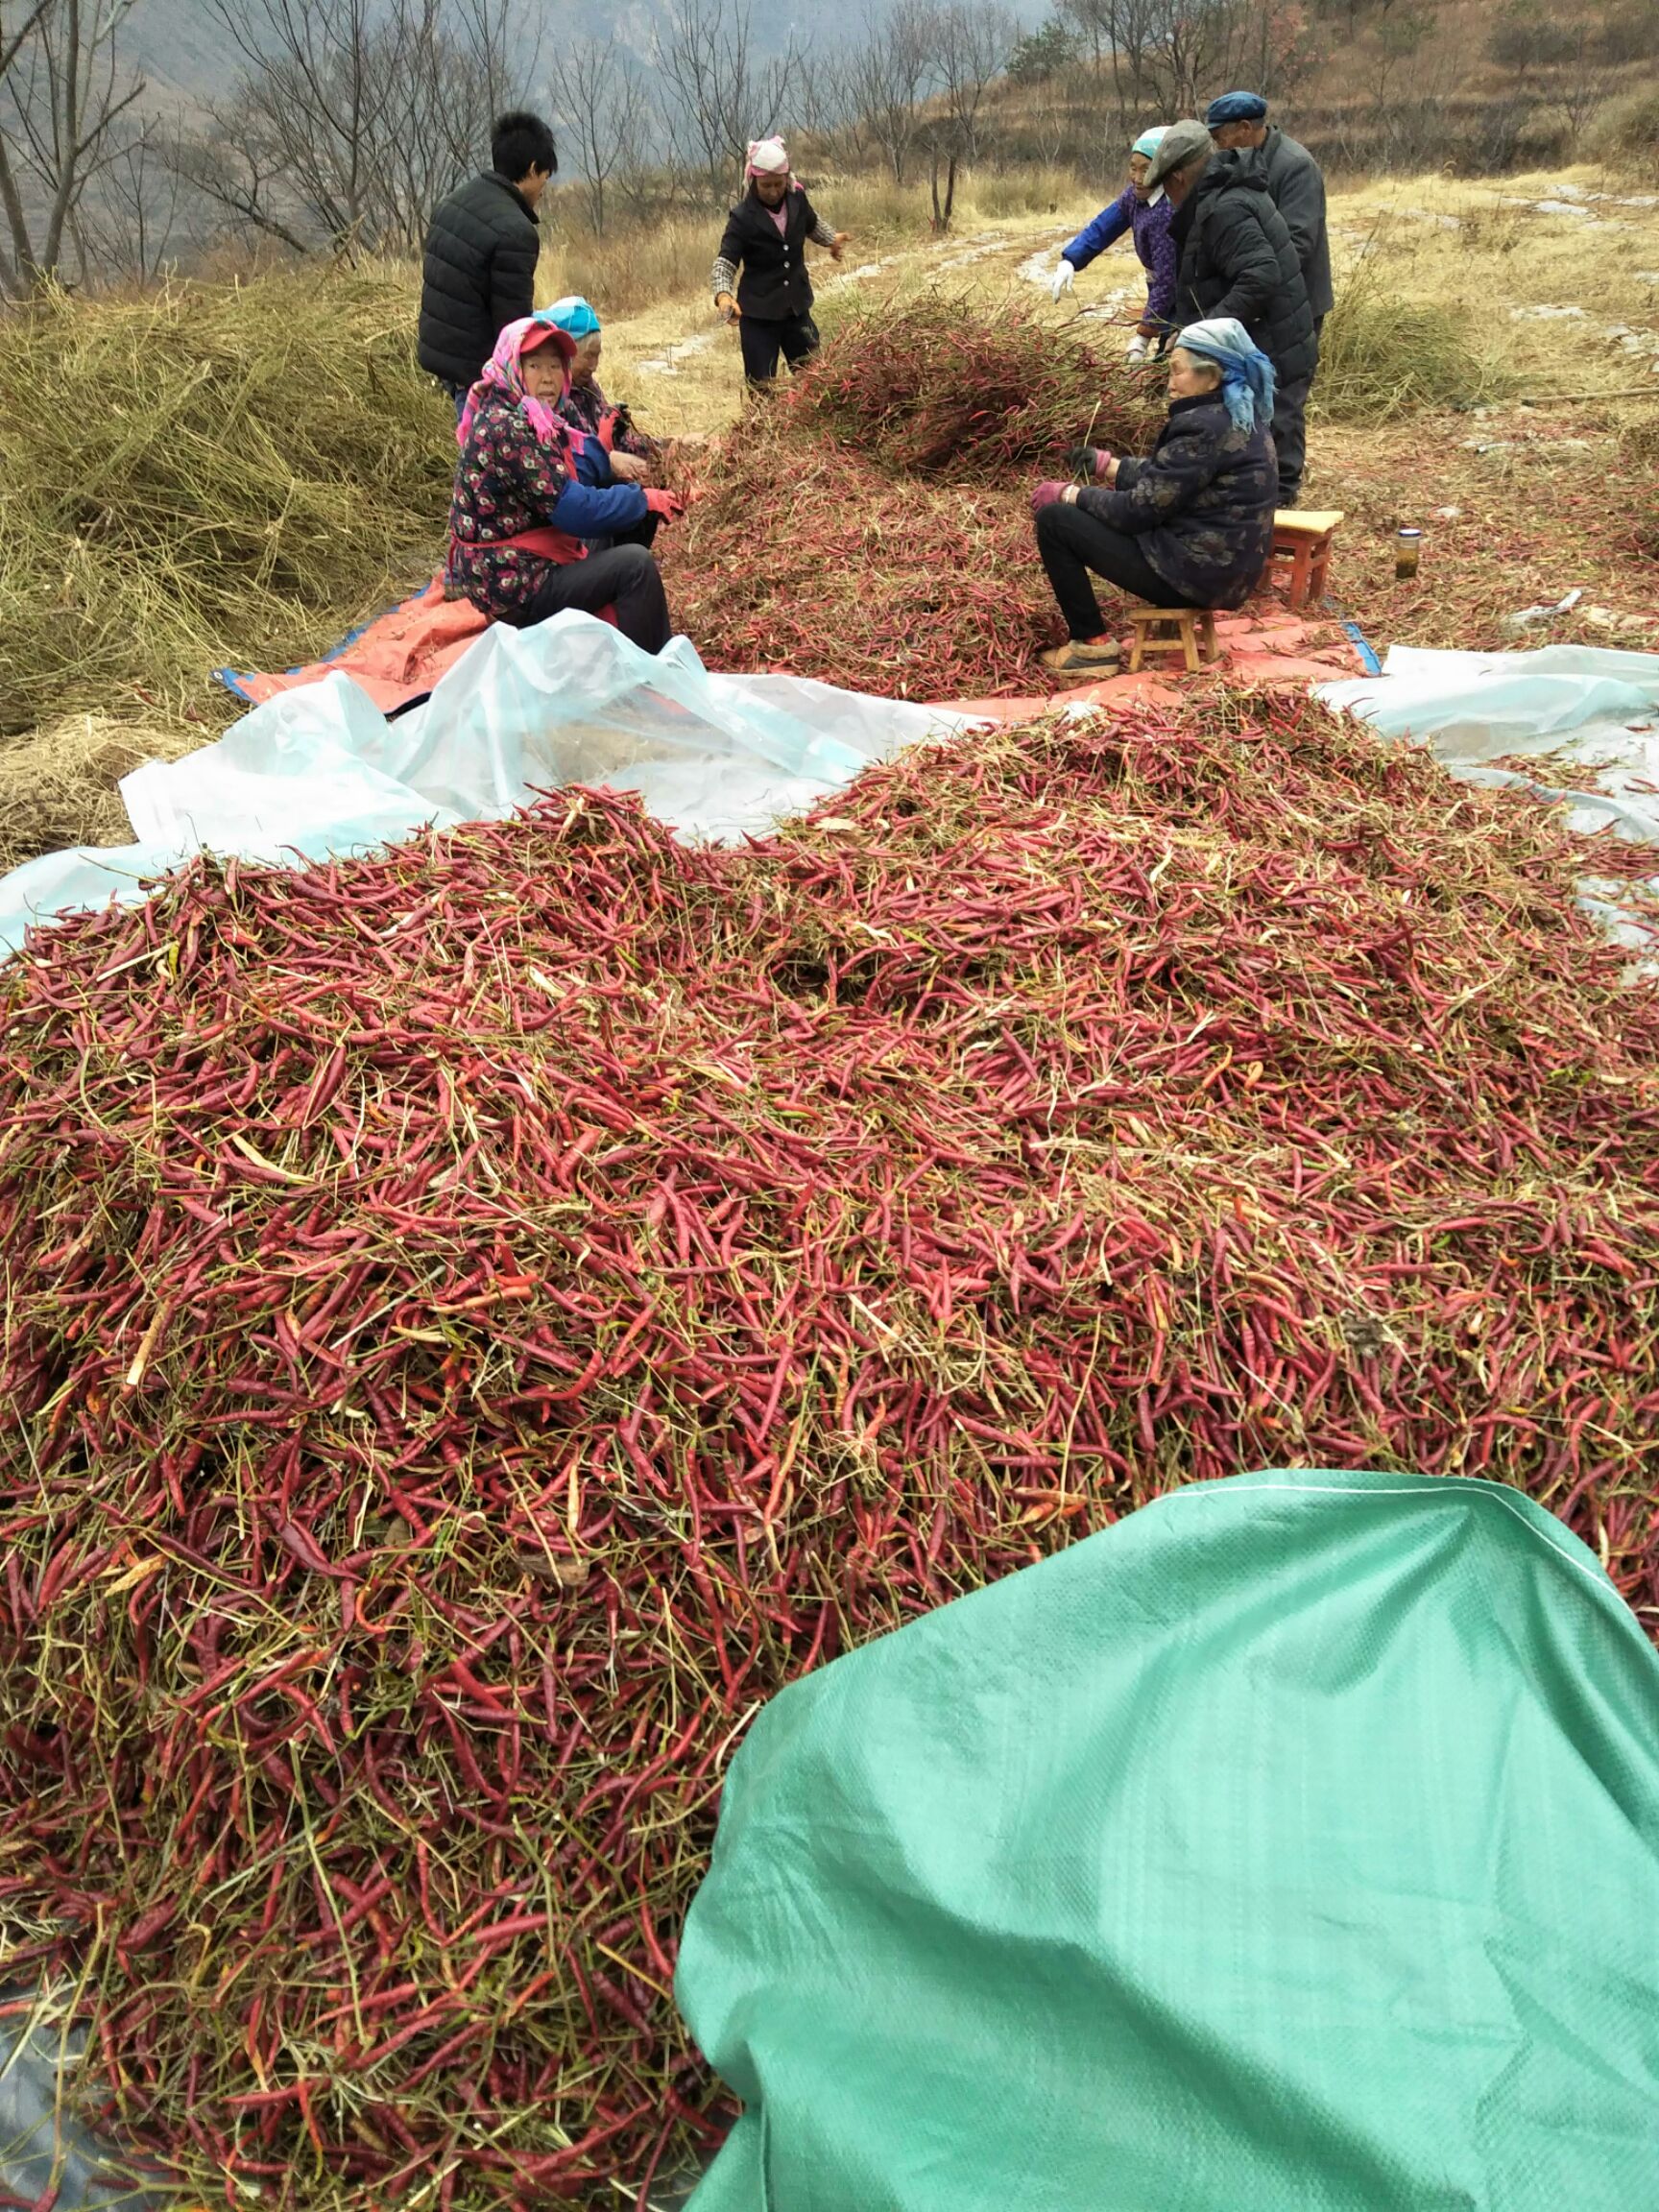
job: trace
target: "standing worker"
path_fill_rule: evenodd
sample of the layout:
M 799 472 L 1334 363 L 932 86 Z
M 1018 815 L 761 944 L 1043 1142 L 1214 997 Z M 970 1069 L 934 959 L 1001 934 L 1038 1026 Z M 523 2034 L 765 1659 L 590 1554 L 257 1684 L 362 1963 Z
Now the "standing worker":
M 1318 357 L 1317 335 L 1295 245 L 1252 155 L 1215 152 L 1207 125 L 1190 118 L 1169 127 L 1151 165 L 1150 181 L 1162 183 L 1176 210 L 1171 230 L 1178 253 L 1177 300 L 1180 314 L 1191 322 L 1236 319 L 1273 365 L 1275 377 L 1272 433 L 1277 458 L 1280 507 L 1294 508 L 1299 498 L 1306 456 L 1306 403 Z
M 1217 150 L 1255 154 L 1266 179 L 1268 189 L 1296 246 L 1310 307 L 1318 327 L 1334 304 L 1324 179 L 1317 161 L 1303 146 L 1267 121 L 1267 102 L 1259 94 L 1236 90 L 1214 100 L 1207 108 L 1206 121 Z
M 1128 163 L 1129 184 L 1123 193 L 1064 248 L 1050 293 L 1055 301 L 1071 286 L 1077 274 L 1128 230 L 1148 280 L 1147 301 L 1127 347 L 1128 360 L 1142 361 L 1155 339 L 1162 352 L 1173 325 L 1176 291 L 1176 256 L 1170 231 L 1174 210 L 1162 187 L 1147 182 L 1152 159 L 1165 134 L 1165 126 L 1145 130 L 1133 143 Z
M 827 248 L 839 261 L 848 233 L 833 231 L 814 211 L 803 187 L 794 180 L 782 140 L 776 136 L 749 143 L 745 196 L 731 211 L 710 276 L 715 305 L 729 323 L 737 322 L 745 374 L 751 386 L 766 385 L 776 376 L 781 352 L 794 373 L 818 348 L 821 339 L 811 314 L 813 291 L 806 268 L 805 248 L 808 240 Z
M 499 116 L 492 131 L 492 168 L 452 192 L 435 210 L 426 234 L 418 340 L 420 365 L 446 388 L 459 414 L 507 325 L 531 317 L 541 239 L 536 208 L 558 163 L 553 136 L 546 123 L 531 112 L 516 111 Z

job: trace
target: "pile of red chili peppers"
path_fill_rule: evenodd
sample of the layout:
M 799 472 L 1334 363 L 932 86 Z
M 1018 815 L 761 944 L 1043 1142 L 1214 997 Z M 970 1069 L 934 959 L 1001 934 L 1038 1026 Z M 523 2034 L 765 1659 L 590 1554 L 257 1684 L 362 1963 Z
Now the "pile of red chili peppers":
M 660 546 L 675 618 L 711 665 L 739 672 L 774 668 L 887 696 L 975 698 L 1046 684 L 1034 656 L 1065 635 L 1035 551 L 1028 493 L 1035 477 L 1066 475 L 1065 449 L 1088 440 L 1122 451 L 1148 451 L 1162 413 L 1143 378 L 1039 325 L 1014 307 L 994 318 L 959 302 L 929 299 L 844 325 L 798 381 L 701 457 L 684 483 L 696 495 L 683 522 Z
M 1524 800 L 1468 789 L 1302 702 L 1214 698 L 1176 715 L 1042 725 L 911 752 L 753 848 L 686 850 L 618 794 L 562 792 L 516 822 L 430 834 L 384 857 L 285 871 L 196 865 L 141 908 L 66 922 L 0 975 L 0 1969 L 73 1988 L 113 2117 L 204 2200 L 370 2211 L 415 2192 L 442 2209 L 534 2204 L 675 2172 L 727 2119 L 671 2003 L 676 1934 L 706 1860 L 724 1769 L 756 1708 L 792 1675 L 1193 1479 L 1283 1463 L 1458 1471 L 1521 1483 L 1583 1534 L 1650 1626 L 1659 1622 L 1659 1004 L 1575 910 L 1580 850 Z

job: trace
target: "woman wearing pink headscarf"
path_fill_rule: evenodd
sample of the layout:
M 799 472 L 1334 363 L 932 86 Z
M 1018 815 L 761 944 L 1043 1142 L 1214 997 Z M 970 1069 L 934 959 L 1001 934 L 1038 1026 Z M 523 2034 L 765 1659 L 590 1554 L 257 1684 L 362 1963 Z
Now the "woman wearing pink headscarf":
M 578 459 L 584 436 L 560 416 L 576 341 L 543 315 L 510 323 L 465 402 L 457 436 L 460 452 L 452 501 L 446 582 L 493 620 L 525 628 L 566 609 L 612 613 L 621 634 L 650 653 L 660 652 L 672 633 L 665 594 L 653 554 L 639 543 L 611 545 L 590 554 L 588 540 L 612 540 L 653 517 L 671 521 L 682 510 L 676 495 L 629 484 L 595 486 L 579 481 Z
M 728 321 L 738 323 L 745 374 L 752 386 L 767 384 L 775 377 L 781 352 L 794 372 L 818 349 L 819 334 L 811 314 L 813 291 L 806 268 L 805 246 L 808 240 L 827 248 L 839 260 L 848 233 L 833 231 L 817 214 L 792 173 L 782 140 L 775 136 L 749 143 L 744 197 L 731 212 L 710 276 L 715 304 Z

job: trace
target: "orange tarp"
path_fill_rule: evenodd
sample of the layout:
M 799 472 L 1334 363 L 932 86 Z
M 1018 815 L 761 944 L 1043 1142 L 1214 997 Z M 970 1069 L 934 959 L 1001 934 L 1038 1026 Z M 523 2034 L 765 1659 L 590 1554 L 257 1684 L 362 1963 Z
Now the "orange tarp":
M 947 702 L 951 708 L 1004 724 L 1019 723 L 1060 704 L 1176 703 L 1185 687 L 1225 677 L 1236 681 L 1301 683 L 1354 675 L 1360 662 L 1352 645 L 1328 622 L 1310 624 L 1276 609 L 1215 617 L 1219 660 L 1196 676 L 1189 676 L 1174 661 L 1160 659 L 1140 675 L 1116 675 L 1094 684 L 1041 694 Z M 226 678 L 241 695 L 255 705 L 333 672 L 346 673 L 388 715 L 424 696 L 488 626 L 487 619 L 467 601 L 445 601 L 441 579 L 372 623 L 323 661 L 280 674 L 251 674 Z
M 420 593 L 373 620 L 325 661 L 278 674 L 256 673 L 227 675 L 227 683 L 254 705 L 336 672 L 347 674 L 387 715 L 425 695 L 488 626 L 488 618 L 465 600 L 445 601 L 441 579 L 436 579 Z

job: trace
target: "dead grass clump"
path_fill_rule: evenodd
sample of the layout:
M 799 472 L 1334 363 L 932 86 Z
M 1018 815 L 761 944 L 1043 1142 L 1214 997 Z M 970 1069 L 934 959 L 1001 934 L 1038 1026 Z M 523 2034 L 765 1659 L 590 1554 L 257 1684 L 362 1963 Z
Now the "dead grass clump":
M 26 729 L 73 706 L 107 708 L 112 694 L 141 685 L 159 710 L 174 709 L 222 663 L 284 665 L 388 596 L 434 556 L 446 508 L 454 450 L 442 398 L 414 362 L 415 286 L 406 272 L 274 274 L 246 285 L 175 286 L 138 301 L 78 302 L 57 294 L 0 325 L 0 731 Z
M 1514 375 L 1503 362 L 1475 346 L 1462 316 L 1436 302 L 1408 300 L 1385 290 L 1362 270 L 1341 292 L 1324 324 L 1313 402 L 1318 413 L 1337 422 L 1378 423 L 1425 410 L 1491 402 L 1514 389 Z
M 177 757 L 204 740 L 206 732 L 132 725 L 93 713 L 77 713 L 41 726 L 22 737 L 0 741 L 0 874 L 40 854 L 78 845 L 118 845 L 132 842 L 132 833 L 118 781 L 147 759 Z

